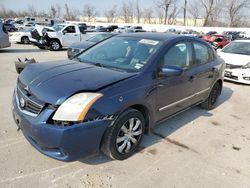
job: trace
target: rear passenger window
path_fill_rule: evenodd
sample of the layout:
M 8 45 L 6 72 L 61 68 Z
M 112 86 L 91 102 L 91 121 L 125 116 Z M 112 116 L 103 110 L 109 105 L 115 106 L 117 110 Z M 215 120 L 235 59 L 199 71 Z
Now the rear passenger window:
M 205 45 L 204 45 L 200 43 L 194 43 L 195 56 L 196 64 L 204 64 L 209 62 L 213 60 L 214 56 L 213 58 L 213 53 L 212 49 L 211 49 Z

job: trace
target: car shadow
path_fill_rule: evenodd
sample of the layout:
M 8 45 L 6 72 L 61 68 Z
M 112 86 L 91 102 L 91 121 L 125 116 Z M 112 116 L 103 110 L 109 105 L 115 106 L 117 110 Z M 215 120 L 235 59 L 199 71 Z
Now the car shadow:
M 41 53 L 39 52 L 49 51 L 49 49 L 42 49 L 36 48 L 32 49 L 34 48 L 27 49 L 11 48 L 8 48 L 4 49 L 0 49 L 0 54 L 3 53 L 32 53 L 37 52 Z M 66 47 L 65 49 L 64 47 L 63 49 L 61 49 L 57 51 L 50 51 L 53 52 L 67 51 Z
M 167 137 L 179 129 L 191 122 L 193 122 L 200 117 L 210 117 L 214 115 L 212 113 L 197 106 L 166 120 L 166 121 L 160 123 L 155 126 L 154 130 L 152 130 L 150 134 L 145 136 L 139 148 L 139 152 L 143 153 L 146 149 L 153 145 L 163 141 L 179 146 L 180 148 L 190 150 L 199 153 L 193 148 L 191 148 L 183 143 L 180 142 L 169 138 Z M 92 165 L 96 165 L 112 161 L 113 160 L 109 158 L 100 152 L 98 155 L 93 156 L 83 159 L 79 160 L 80 162 Z M 227 87 L 223 87 L 223 89 L 220 97 L 218 101 L 217 106 L 223 105 L 223 103 L 224 103 L 230 99 L 233 93 L 233 90 Z
M 34 49 L 14 49 L 16 48 L 8 49 L 9 48 L 0 50 L 0 53 L 31 53 L 38 52 L 42 52 L 45 50 L 38 49 L 40 48 Z

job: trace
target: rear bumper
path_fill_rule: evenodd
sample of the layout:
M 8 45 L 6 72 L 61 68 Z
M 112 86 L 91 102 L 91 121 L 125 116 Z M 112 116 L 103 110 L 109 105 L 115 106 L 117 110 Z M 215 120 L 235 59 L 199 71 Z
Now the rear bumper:
M 12 109 L 13 117 L 16 123 L 21 130 L 23 134 L 30 143 L 32 145 L 39 151 L 44 154 L 55 159 L 65 161 L 71 161 L 75 160 L 92 155 L 99 152 L 100 147 L 103 135 L 106 129 L 111 122 L 110 120 L 98 120 L 65 127 L 61 127 L 56 125 L 50 124 L 45 121 L 52 115 L 53 111 L 49 109 L 45 109 L 36 117 L 32 117 L 28 115 L 23 113 L 18 106 L 15 97 L 13 97 L 13 104 Z

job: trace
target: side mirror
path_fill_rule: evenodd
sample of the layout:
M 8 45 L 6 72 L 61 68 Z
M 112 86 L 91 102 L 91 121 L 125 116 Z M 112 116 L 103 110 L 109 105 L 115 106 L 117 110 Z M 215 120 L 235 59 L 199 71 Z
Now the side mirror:
M 64 35 L 68 32 L 65 30 L 62 31 L 63 35 Z
M 182 74 L 183 73 L 183 69 L 175 66 L 163 66 L 163 69 L 162 67 L 158 74 L 160 77 L 167 77 L 178 76 Z

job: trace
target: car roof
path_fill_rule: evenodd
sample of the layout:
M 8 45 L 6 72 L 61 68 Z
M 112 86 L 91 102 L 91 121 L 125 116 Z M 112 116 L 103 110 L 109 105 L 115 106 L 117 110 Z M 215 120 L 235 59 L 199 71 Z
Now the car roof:
M 182 37 L 183 38 L 192 38 L 194 37 L 183 36 L 174 34 L 164 33 L 160 33 L 146 32 L 143 32 L 139 33 L 127 33 L 118 35 L 118 36 L 125 37 L 129 37 L 142 38 L 142 39 L 144 38 L 154 40 L 162 41 L 166 41 L 168 40 Z

